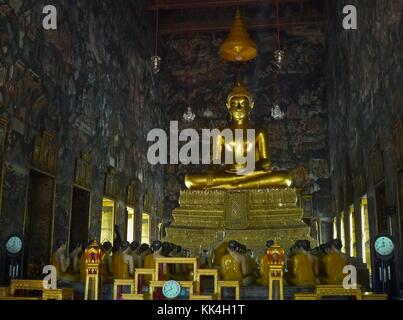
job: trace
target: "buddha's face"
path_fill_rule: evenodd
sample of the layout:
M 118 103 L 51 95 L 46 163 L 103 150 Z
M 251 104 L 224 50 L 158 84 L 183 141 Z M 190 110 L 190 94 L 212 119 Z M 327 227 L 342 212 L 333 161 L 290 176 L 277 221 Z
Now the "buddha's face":
M 251 110 L 251 107 L 249 99 L 245 96 L 235 96 L 230 99 L 228 108 L 230 113 L 232 117 L 235 121 L 240 121 L 248 118 L 248 116 Z

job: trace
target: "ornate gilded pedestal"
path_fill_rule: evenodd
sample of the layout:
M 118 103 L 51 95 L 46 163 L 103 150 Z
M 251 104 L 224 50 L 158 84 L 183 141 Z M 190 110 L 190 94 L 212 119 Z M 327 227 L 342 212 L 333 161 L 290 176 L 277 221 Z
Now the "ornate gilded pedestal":
M 297 239 L 309 239 L 315 246 L 315 241 L 309 237 L 310 229 L 302 220 L 303 216 L 303 209 L 297 205 L 297 193 L 295 189 L 284 188 L 282 189 L 243 190 L 189 190 L 181 191 L 179 202 L 180 206 L 173 211 L 174 222 L 167 230 L 166 240 L 190 249 L 194 254 L 198 254 L 201 248 L 207 249 L 218 240 L 220 234 L 224 234 L 226 239 L 234 239 L 246 245 L 257 252 L 263 251 L 267 239 L 273 239 L 284 248 L 290 248 Z

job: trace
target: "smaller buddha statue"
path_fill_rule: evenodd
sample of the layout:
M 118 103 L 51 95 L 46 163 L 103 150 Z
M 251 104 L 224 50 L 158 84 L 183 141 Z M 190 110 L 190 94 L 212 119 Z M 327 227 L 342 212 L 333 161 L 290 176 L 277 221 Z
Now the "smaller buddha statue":
M 221 261 L 224 256 L 228 254 L 228 242 L 224 240 L 223 240 L 216 244 L 216 245 L 213 250 L 214 255 L 213 256 L 213 266 L 216 268 L 220 268 L 221 266 Z
M 175 248 L 175 245 L 169 242 L 163 242 L 162 247 L 162 255 L 165 257 L 171 257 Z
M 68 272 L 75 277 L 77 282 L 83 282 L 82 276 L 83 270 L 81 269 L 84 269 L 84 283 L 85 281 L 85 257 L 82 242 L 78 241 L 74 246 L 72 251 L 70 253 L 70 259 L 71 263 L 70 263 Z
M 57 280 L 62 283 L 66 283 L 69 284 L 75 281 L 76 277 L 75 276 L 68 273 L 68 271 L 71 261 L 70 262 L 70 257 L 66 257 L 66 253 L 67 245 L 66 241 L 62 239 L 58 239 L 56 244 L 57 248 L 55 252 L 53 254 L 51 258 L 51 264 L 56 268 L 57 274 Z
M 70 267 L 70 273 L 74 275 L 77 275 L 80 271 L 80 258 L 83 251 L 83 247 L 82 242 L 78 241 L 75 245 L 73 249 L 70 253 L 70 262 L 71 260 Z
M 152 253 L 146 256 L 144 262 L 144 268 L 155 269 L 156 267 L 155 259 L 158 258 L 164 257 L 163 252 L 164 249 L 167 250 L 168 245 L 163 246 L 163 242 L 156 240 L 158 241 L 153 241 L 150 248 Z M 168 265 L 164 264 L 160 264 L 158 272 L 158 280 L 165 280 L 163 281 L 169 280 L 170 275 Z M 163 297 L 161 288 L 157 288 L 154 292 L 154 299 L 161 300 Z M 150 276 L 144 276 L 144 284 L 149 285 L 151 278 Z
M 163 244 L 162 242 L 157 240 L 158 241 L 153 241 L 150 248 L 152 253 L 148 254 L 145 258 L 144 264 L 144 268 L 154 269 L 156 267 L 155 263 L 155 259 L 160 257 L 164 257 L 163 252 Z M 166 265 L 160 265 L 160 269 L 158 272 L 158 278 L 162 280 L 168 280 L 169 278 L 169 270 Z M 146 283 L 150 281 L 151 280 L 149 277 L 145 276 L 144 278 Z
M 82 250 L 82 251 L 79 256 L 79 279 L 78 277 L 79 282 L 85 284 L 86 280 L 86 271 L 87 266 L 86 262 L 86 258 L 85 254 L 86 246 L 83 245 Z
M 111 243 L 107 241 L 103 243 L 103 245 L 104 253 L 102 257 L 102 261 L 100 267 L 100 271 L 102 282 L 105 283 L 110 282 L 112 278 L 113 273 L 112 260 L 113 260 L 112 255 L 112 251 L 113 247 Z
M 142 268 L 143 264 L 143 260 L 140 251 L 140 243 L 137 241 L 133 241 L 130 245 L 131 253 L 132 259 L 133 257 L 134 268 Z
M 125 241 L 124 240 L 121 244 L 120 254 L 118 258 L 118 270 L 117 274 L 114 273 L 115 280 L 116 279 L 127 279 L 133 276 L 134 272 L 134 265 L 133 258 L 130 253 L 130 246 L 129 242 Z
M 242 284 L 246 286 L 250 285 L 255 282 L 256 279 L 255 272 L 257 268 L 256 261 L 252 258 L 250 254 L 248 254 L 248 250 L 246 246 L 245 245 L 241 245 L 240 247 L 239 245 L 239 252 L 241 256 L 242 266 L 243 280 Z
M 269 266 L 268 259 L 267 250 L 274 245 L 274 241 L 269 239 L 266 243 L 266 250 L 264 254 L 260 257 L 259 264 L 259 273 L 260 277 L 256 280 L 259 285 L 268 287 L 270 283 L 269 280 L 269 275 L 270 277 L 269 270 Z
M 346 275 L 343 272 L 344 267 L 348 264 L 348 260 L 346 256 L 341 252 L 342 247 L 342 243 L 340 239 L 334 239 L 325 248 L 325 252 L 321 255 L 320 260 L 320 264 L 319 274 L 320 282 L 325 285 L 341 285 Z
M 315 259 L 311 256 L 310 251 L 310 242 L 307 240 L 298 240 L 294 247 L 293 254 L 289 260 L 288 265 L 288 270 L 285 275 L 285 278 L 288 284 L 292 286 L 298 286 L 302 287 L 313 286 L 316 284 L 316 276 L 315 271 L 317 268 L 315 265 Z
M 139 254 L 141 258 L 141 268 L 144 268 L 144 264 L 145 258 L 148 254 L 151 254 L 151 250 L 149 245 L 145 243 L 143 243 L 142 245 L 141 243 L 139 250 Z
M 244 255 L 240 252 L 242 251 L 241 246 L 237 241 L 232 240 L 228 242 L 227 250 L 228 248 L 228 254 L 224 256 L 221 260 L 221 276 L 224 281 L 239 281 L 243 286 L 249 285 L 254 281 L 254 275 L 250 273 L 247 259 L 245 259 Z
M 115 245 L 115 252 L 112 257 L 112 271 L 114 279 L 126 279 L 133 275 L 134 269 L 134 265 L 132 256 L 130 254 L 130 244 L 126 241 L 122 241 L 120 245 Z
M 118 279 L 119 279 L 120 270 L 121 264 L 121 244 L 119 243 L 118 245 L 116 242 L 113 246 L 112 253 L 112 274 L 113 278 Z
M 198 265 L 200 269 L 206 269 L 210 268 L 210 263 L 211 265 L 210 258 L 209 250 L 205 249 L 202 249 L 200 254 L 198 258 Z

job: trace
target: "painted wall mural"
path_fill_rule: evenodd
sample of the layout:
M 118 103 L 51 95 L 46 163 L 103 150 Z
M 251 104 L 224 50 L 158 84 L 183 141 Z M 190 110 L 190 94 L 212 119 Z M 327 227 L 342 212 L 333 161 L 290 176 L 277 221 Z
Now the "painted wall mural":
M 100 230 L 100 218 L 105 175 L 109 166 L 116 168 L 118 179 L 117 220 L 124 235 L 125 229 L 124 209 L 127 186 L 141 175 L 137 192 L 137 211 L 142 212 L 142 196 L 148 191 L 152 196 L 152 203 L 159 203 L 163 197 L 163 172 L 161 167 L 150 168 L 145 157 L 147 148 L 146 133 L 155 126 L 163 126 L 164 115 L 155 100 L 158 93 L 158 88 L 148 62 L 153 44 L 153 26 L 143 14 L 146 1 L 139 0 L 130 2 L 119 0 L 72 1 L 62 0 L 53 2 L 58 11 L 58 31 L 45 31 L 42 27 L 42 11 L 45 1 L 0 1 L 0 114 L 9 120 L 8 133 L 5 156 L 6 166 L 2 205 L 0 217 L 0 243 L 12 232 L 22 233 L 25 208 L 26 189 L 29 177 L 34 137 L 47 129 L 54 130 L 58 147 L 56 180 L 55 231 L 53 241 L 59 238 L 68 239 L 69 224 L 75 163 L 82 152 L 88 152 L 94 165 L 90 221 L 90 238 L 98 238 Z M 156 209 L 151 214 L 156 217 Z

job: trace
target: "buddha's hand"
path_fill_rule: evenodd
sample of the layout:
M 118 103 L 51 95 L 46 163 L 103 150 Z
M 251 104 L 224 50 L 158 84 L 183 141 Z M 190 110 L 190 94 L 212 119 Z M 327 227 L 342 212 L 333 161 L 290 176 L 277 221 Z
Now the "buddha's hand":
M 256 162 L 256 168 L 257 170 L 270 171 L 270 164 L 271 166 L 269 159 L 263 159 Z

